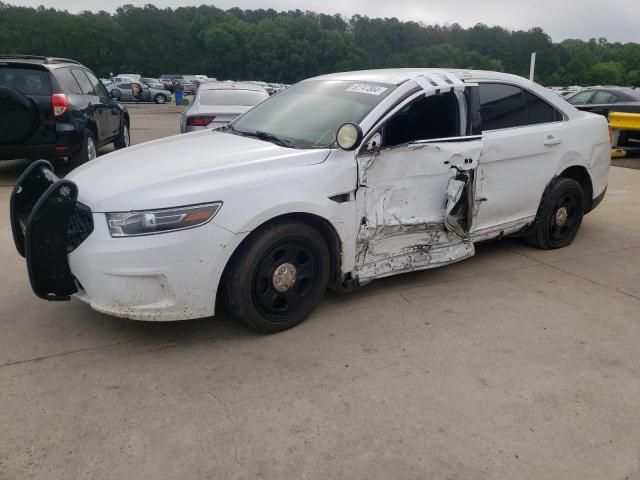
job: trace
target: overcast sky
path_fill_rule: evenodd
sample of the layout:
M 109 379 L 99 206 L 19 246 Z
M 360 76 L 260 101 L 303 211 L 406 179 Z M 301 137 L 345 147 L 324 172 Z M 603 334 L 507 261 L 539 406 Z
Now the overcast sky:
M 499 25 L 513 30 L 526 29 L 539 26 L 552 36 L 554 42 L 569 38 L 579 38 L 584 39 L 604 37 L 611 42 L 640 42 L 640 10 L 638 0 L 502 0 L 303 0 L 296 3 L 285 0 L 219 0 L 211 3 L 219 8 L 228 9 L 236 6 L 244 9 L 271 8 L 279 10 L 302 9 L 331 14 L 338 13 L 348 16 L 358 13 L 372 17 L 396 17 L 402 20 L 420 21 L 426 23 L 459 23 L 466 28 L 480 22 L 492 25 Z M 121 5 L 129 3 L 141 6 L 148 2 L 160 7 L 204 4 L 201 0 L 5 0 L 9 4 L 33 6 L 43 5 L 76 12 L 82 10 L 114 10 Z

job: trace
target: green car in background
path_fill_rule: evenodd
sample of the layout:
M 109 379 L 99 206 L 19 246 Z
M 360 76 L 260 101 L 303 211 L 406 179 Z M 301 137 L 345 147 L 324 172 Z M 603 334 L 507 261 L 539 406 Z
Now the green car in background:
M 111 93 L 113 97 L 117 98 L 123 101 L 140 102 L 154 102 L 158 104 L 163 104 L 169 102 L 172 97 L 171 91 L 166 90 L 151 88 L 143 83 L 135 82 L 126 82 L 124 83 L 113 83 L 106 85 L 107 90 Z

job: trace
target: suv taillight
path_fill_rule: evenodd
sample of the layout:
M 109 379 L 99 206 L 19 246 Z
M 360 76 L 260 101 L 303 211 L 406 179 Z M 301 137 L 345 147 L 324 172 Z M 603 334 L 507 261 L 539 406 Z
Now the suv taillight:
M 215 116 L 195 116 L 191 117 L 188 117 L 187 121 L 187 125 L 194 126 L 201 126 L 205 127 L 209 125 L 215 118 Z
M 55 117 L 58 117 L 64 114 L 67 110 L 69 106 L 69 102 L 68 97 L 64 94 L 58 93 L 56 94 L 52 94 L 51 100 L 53 112 Z

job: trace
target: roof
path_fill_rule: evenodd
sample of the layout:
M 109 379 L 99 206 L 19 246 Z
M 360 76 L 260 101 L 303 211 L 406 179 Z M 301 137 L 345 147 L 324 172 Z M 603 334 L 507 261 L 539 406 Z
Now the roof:
M 398 68 L 394 69 L 389 69 L 367 70 L 336 73 L 315 77 L 308 80 L 330 80 L 361 81 L 399 85 L 419 74 L 435 73 L 444 71 L 452 74 L 463 80 L 486 80 L 507 81 L 521 83 L 526 82 L 530 83 L 527 79 L 514 75 L 498 72 L 477 70 L 436 68 Z
M 80 62 L 66 58 L 30 55 L 14 54 L 0 54 L 0 61 L 7 61 L 25 63 L 30 64 L 53 65 L 67 64 L 80 65 Z
M 252 83 L 230 82 L 212 82 L 208 83 L 204 83 L 200 84 L 200 91 L 209 90 L 246 90 L 262 92 L 266 90 L 263 87 Z

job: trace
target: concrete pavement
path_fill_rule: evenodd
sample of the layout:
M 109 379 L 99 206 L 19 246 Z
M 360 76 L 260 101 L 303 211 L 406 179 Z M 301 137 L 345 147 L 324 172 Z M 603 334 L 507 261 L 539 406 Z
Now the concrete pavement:
M 15 252 L 8 223 L 9 187 L 0 187 L 0 261 L 3 273 L 0 312 L 0 479 L 223 479 L 363 478 L 372 479 L 640 479 L 640 171 L 613 167 L 607 197 L 601 206 L 586 217 L 574 245 L 558 251 L 537 251 L 511 240 L 480 245 L 476 257 L 453 266 L 380 280 L 346 297 L 328 295 L 315 313 L 298 328 L 273 336 L 256 335 L 224 316 L 172 324 L 141 323 L 102 316 L 80 302 L 46 303 L 31 294 L 24 262 Z M 20 164 L 0 164 L 0 185 L 8 185 Z

